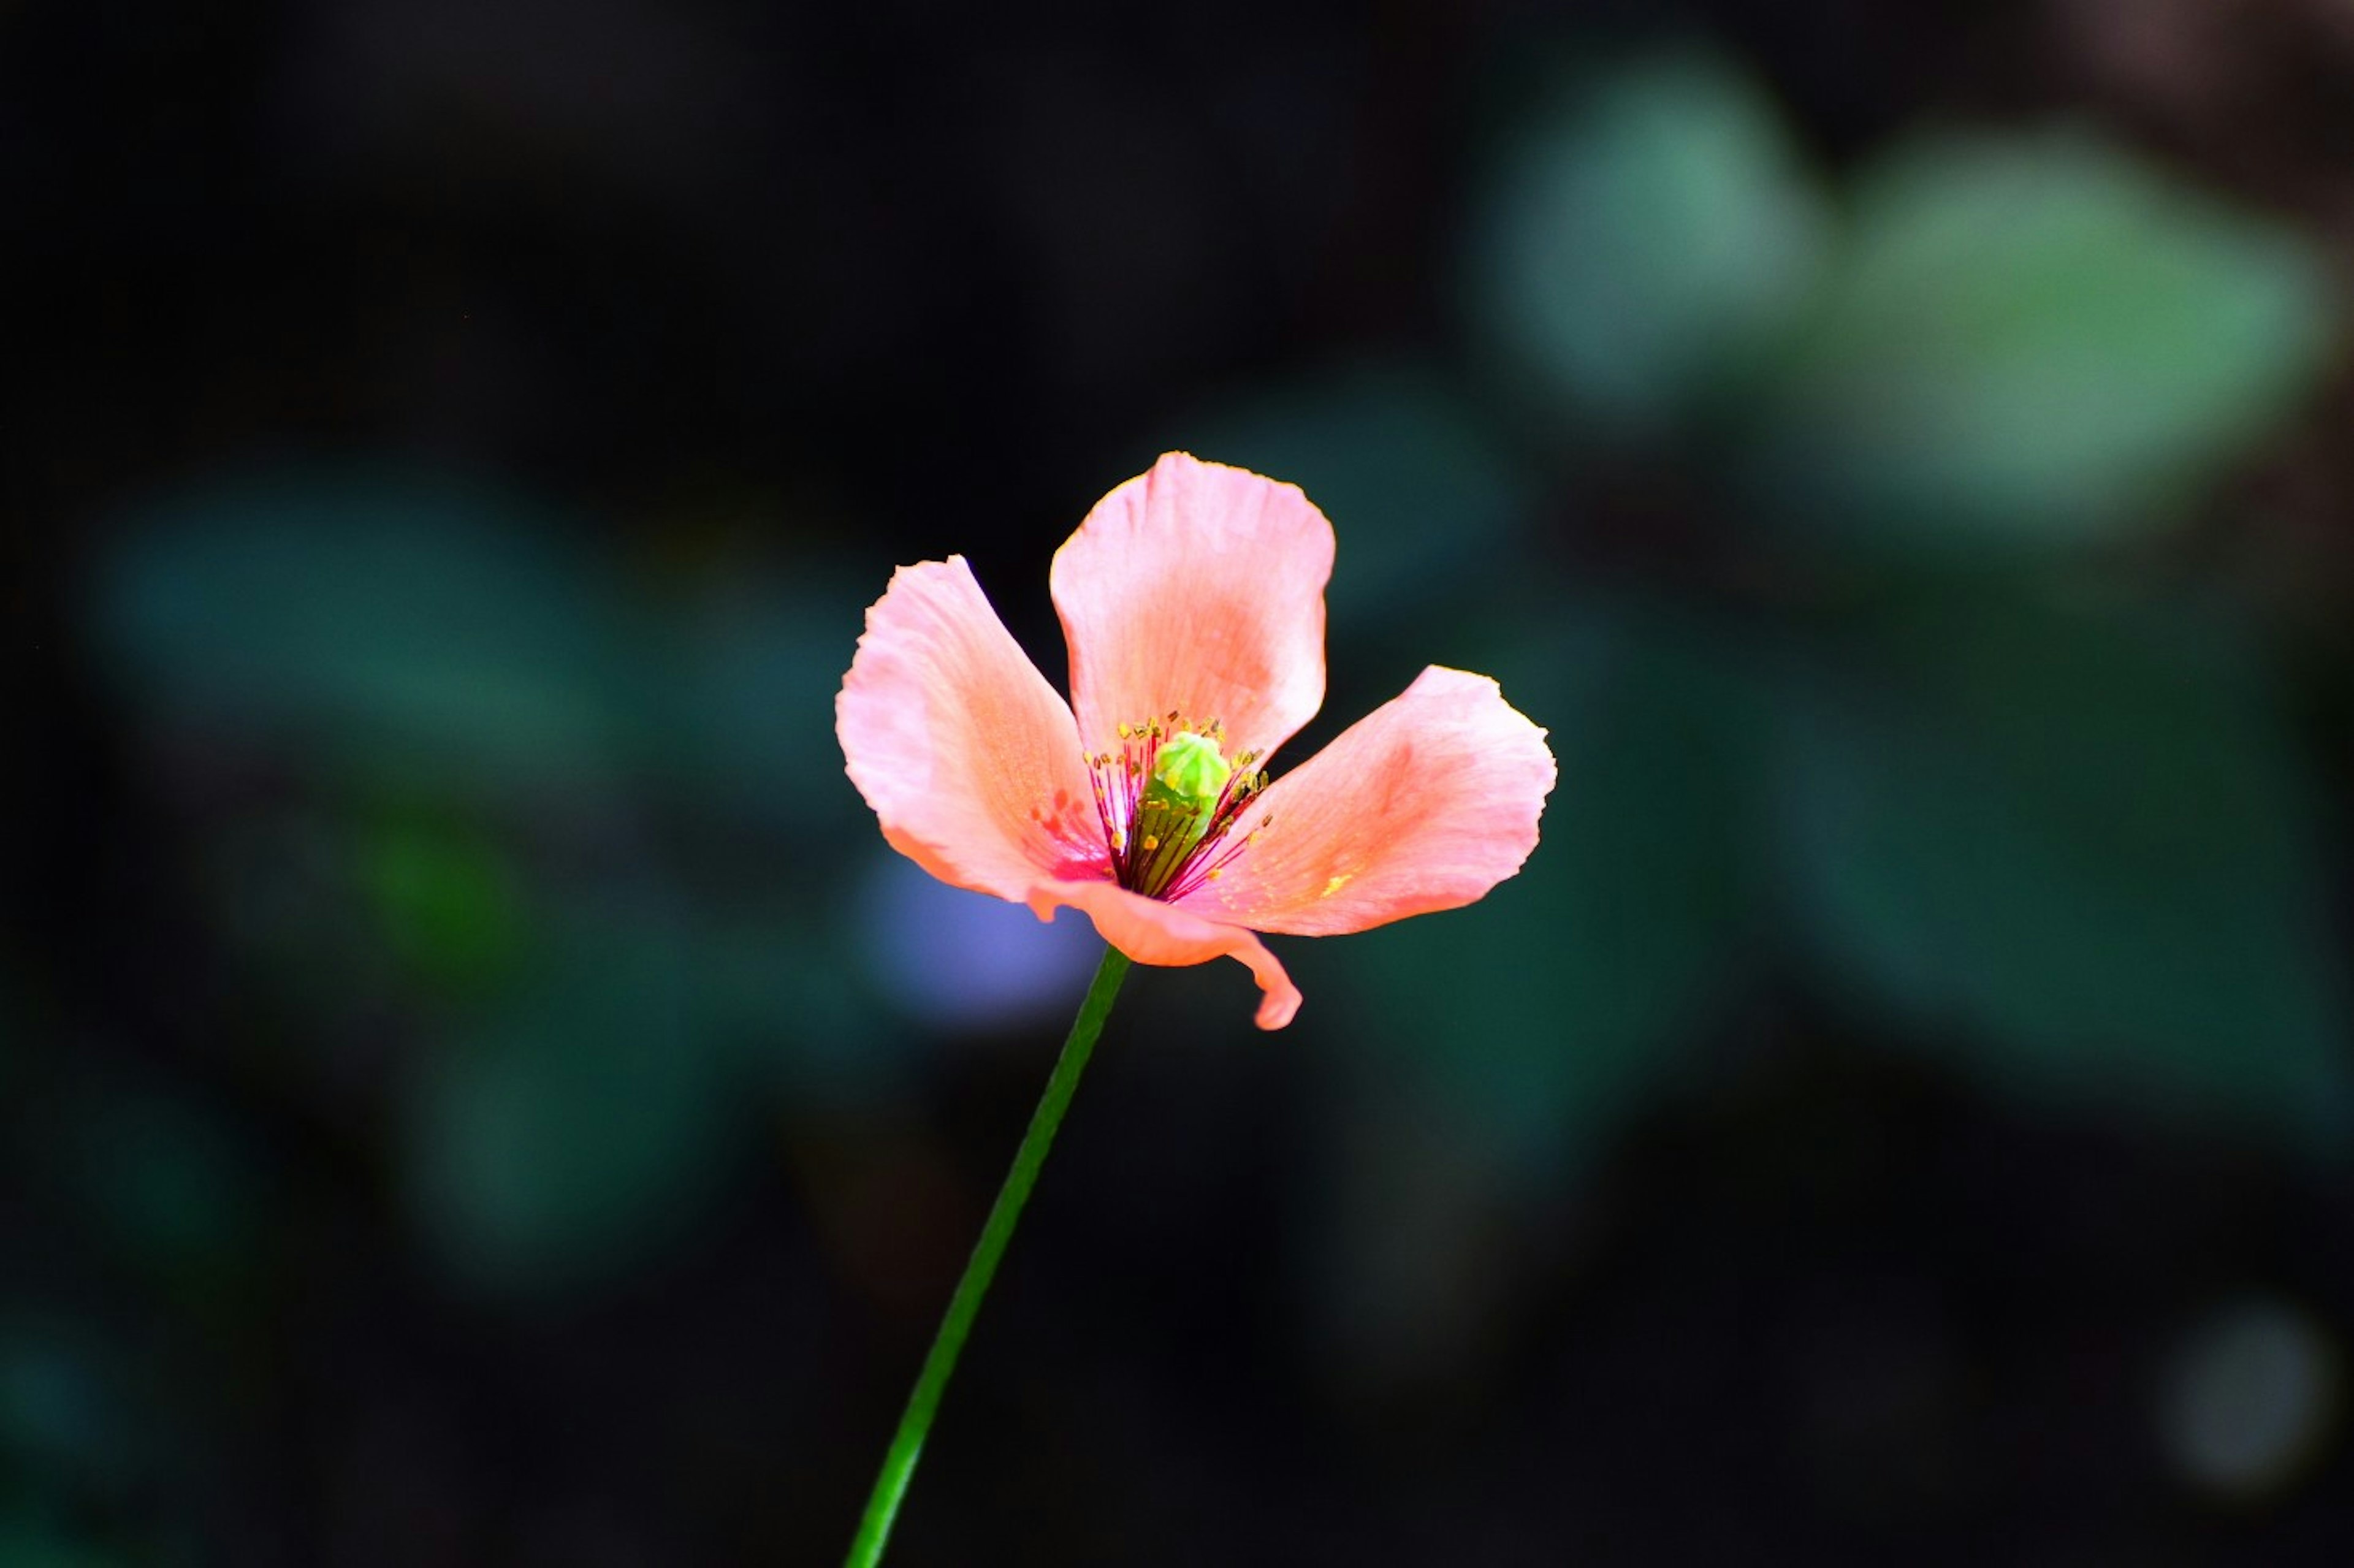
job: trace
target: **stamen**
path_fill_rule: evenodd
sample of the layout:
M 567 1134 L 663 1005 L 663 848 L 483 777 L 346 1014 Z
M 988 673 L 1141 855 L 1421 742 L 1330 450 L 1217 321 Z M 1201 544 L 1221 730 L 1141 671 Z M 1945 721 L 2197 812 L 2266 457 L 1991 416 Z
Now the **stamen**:
M 1223 720 L 1194 721 L 1173 708 L 1165 714 L 1116 724 L 1119 750 L 1085 753 L 1108 854 L 1110 879 L 1122 887 L 1165 902 L 1182 897 L 1217 878 L 1267 825 L 1263 817 L 1246 836 L 1230 833 L 1246 805 L 1267 788 L 1267 774 L 1253 768 L 1262 755 L 1255 750 L 1225 758 Z

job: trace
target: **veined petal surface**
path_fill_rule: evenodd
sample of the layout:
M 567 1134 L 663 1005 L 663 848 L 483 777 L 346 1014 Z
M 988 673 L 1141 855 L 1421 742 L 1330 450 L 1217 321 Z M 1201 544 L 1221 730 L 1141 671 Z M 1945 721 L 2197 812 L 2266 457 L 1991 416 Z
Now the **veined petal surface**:
M 1557 773 L 1542 729 L 1509 705 L 1490 678 L 1433 665 L 1399 695 L 1344 732 L 1326 748 L 1274 783 L 1235 831 L 1270 824 L 1221 874 L 1181 899 L 1179 906 L 1267 932 L 1317 936 L 1343 934 L 1473 902 L 1518 870 L 1537 842 L 1539 819 Z
M 1068 641 L 1075 712 L 1087 750 L 1115 749 L 1117 725 L 1177 711 L 1196 723 L 1222 722 L 1229 752 L 1269 753 L 1316 713 L 1325 688 L 1323 592 L 1335 559 L 1331 524 L 1297 487 L 1173 452 L 1103 498 L 1054 558 L 1050 586 Z
M 865 630 L 836 702 L 837 727 L 850 777 L 876 814 L 889 842 L 942 880 L 1017 901 L 1042 879 L 1100 876 L 1108 856 L 1070 709 L 1019 647 L 986 599 L 962 556 L 898 569 L 883 599 L 869 609 Z

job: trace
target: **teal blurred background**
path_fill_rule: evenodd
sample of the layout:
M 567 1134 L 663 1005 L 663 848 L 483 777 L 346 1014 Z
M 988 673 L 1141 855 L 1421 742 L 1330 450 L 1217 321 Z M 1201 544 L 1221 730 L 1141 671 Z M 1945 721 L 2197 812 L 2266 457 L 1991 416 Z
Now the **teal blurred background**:
M 1096 496 L 1174 446 L 1300 482 L 1336 522 L 1329 704 L 1293 760 L 1437 662 L 1487 672 L 1553 736 L 1562 779 L 1529 869 L 1479 906 L 1349 939 L 1277 941 L 1308 998 L 1292 1031 L 1260 1037 L 1236 967 L 1135 975 L 930 1444 L 892 1559 L 902 1563 L 2340 1563 L 2354 1557 L 2350 780 L 2354 782 L 2354 15 L 2335 0 L 1691 3 L 1192 8 L 1111 16 L 609 0 L 337 0 L 190 7 L 0 4 L 0 563 L 9 731 L 0 847 L 0 1566 L 820 1563 L 832 1561 L 1095 955 L 1088 929 L 940 887 L 888 852 L 841 769 L 831 699 L 893 566 L 960 552 L 1050 677 L 1064 674 L 1045 563 Z

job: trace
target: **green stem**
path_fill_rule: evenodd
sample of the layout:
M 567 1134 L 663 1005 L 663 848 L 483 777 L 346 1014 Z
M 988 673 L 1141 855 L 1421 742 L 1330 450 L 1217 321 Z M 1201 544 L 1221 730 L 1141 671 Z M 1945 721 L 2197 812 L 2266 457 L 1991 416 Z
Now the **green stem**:
M 844 1568 L 873 1568 L 880 1560 L 944 1390 L 1071 1100 L 1129 965 L 1126 955 L 1108 948 L 935 1337 L 875 1483 Z

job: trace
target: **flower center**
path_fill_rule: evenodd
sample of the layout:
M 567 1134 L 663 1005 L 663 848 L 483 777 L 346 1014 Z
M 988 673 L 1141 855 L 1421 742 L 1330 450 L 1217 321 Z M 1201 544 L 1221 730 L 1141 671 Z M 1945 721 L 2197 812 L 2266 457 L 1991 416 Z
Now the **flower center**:
M 1117 726 L 1121 750 L 1087 756 L 1110 857 L 1110 874 L 1119 885 L 1149 897 L 1172 901 L 1221 876 L 1227 864 L 1268 824 L 1263 820 L 1250 833 L 1228 842 L 1226 835 L 1248 800 L 1267 787 L 1267 774 L 1249 770 L 1257 754 L 1245 752 L 1229 761 L 1223 753 L 1224 736 L 1217 720 L 1198 726 L 1174 711 L 1162 717 Z

